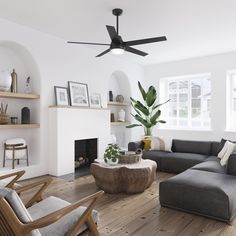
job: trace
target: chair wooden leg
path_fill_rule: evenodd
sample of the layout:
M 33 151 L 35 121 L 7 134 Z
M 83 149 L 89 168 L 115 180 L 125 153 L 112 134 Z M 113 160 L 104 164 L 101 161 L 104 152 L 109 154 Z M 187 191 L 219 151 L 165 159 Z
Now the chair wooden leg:
M 88 224 L 88 230 L 89 228 L 90 235 L 95 236 L 99 236 L 99 233 L 97 229 L 97 226 L 94 222 L 91 216 L 89 216 L 86 221 L 87 226 Z
M 12 155 L 12 169 L 16 168 L 15 167 L 15 150 L 13 146 Z
M 29 166 L 29 162 L 28 155 L 29 157 L 28 152 L 28 147 L 26 147 L 26 152 L 27 162 L 27 166 Z
M 5 163 L 6 159 L 5 161 L 6 157 L 6 153 L 5 144 L 4 145 L 4 149 L 3 162 L 3 167 L 5 167 Z

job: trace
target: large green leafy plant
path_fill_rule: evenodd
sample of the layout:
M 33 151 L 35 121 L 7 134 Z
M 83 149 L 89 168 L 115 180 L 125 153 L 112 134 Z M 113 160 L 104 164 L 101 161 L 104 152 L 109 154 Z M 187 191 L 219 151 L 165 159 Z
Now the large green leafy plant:
M 158 123 L 166 123 L 166 121 L 159 119 L 161 115 L 161 110 L 158 108 L 164 104 L 168 102 L 169 102 L 169 100 L 163 103 L 159 104 L 158 105 L 157 97 L 157 93 L 155 87 L 151 86 L 149 87 L 147 91 L 145 91 L 140 82 L 138 82 L 138 86 L 142 96 L 143 100 L 143 102 L 136 100 L 131 97 L 131 104 L 136 114 L 131 114 L 134 118 L 135 120 L 139 122 L 139 124 L 132 124 L 125 127 L 130 128 L 141 126 L 145 129 L 144 130 L 145 136 L 151 136 L 152 134 L 152 128 Z

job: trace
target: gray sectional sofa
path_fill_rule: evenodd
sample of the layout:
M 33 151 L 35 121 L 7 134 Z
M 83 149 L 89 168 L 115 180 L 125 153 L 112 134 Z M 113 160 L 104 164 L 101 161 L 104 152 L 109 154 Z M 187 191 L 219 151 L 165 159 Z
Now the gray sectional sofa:
M 236 153 L 231 154 L 228 163 L 226 167 L 221 166 L 220 161 L 216 156 L 223 146 L 224 140 L 220 142 L 210 142 L 194 141 L 178 140 L 174 139 L 172 143 L 172 152 L 167 152 L 152 150 L 143 152 L 143 158 L 156 161 L 158 166 L 158 170 L 173 173 L 177 173 L 177 175 L 166 180 L 160 183 L 159 190 L 160 202 L 161 206 L 168 207 L 192 213 L 198 214 L 226 222 L 230 222 L 236 215 Z M 128 146 L 129 151 L 133 151 L 139 148 L 143 148 L 143 142 L 131 142 Z

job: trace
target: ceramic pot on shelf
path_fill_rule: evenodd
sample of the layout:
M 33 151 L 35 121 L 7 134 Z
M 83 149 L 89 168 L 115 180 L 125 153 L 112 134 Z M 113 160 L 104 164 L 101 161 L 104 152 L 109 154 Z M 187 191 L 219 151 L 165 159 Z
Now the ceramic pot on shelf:
M 5 92 L 10 90 L 12 81 L 11 72 L 10 74 L 7 70 L 4 70 L 0 71 L 0 91 L 5 91 Z

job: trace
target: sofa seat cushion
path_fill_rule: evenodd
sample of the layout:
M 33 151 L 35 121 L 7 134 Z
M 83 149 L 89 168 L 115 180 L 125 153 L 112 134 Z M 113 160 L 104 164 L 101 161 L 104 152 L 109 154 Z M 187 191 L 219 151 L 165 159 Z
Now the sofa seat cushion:
M 75 210 L 65 216 L 56 222 L 55 223 L 43 228 L 39 229 L 42 235 L 45 236 L 53 236 L 51 235 L 63 236 L 67 235 L 68 232 L 74 225 L 78 220 L 82 214 L 86 209 L 86 207 L 81 206 Z M 51 213 L 70 205 L 70 203 L 61 199 L 51 196 L 34 205 L 27 209 L 33 219 L 34 220 L 35 220 L 44 216 Z M 94 222 L 97 222 L 98 218 L 98 214 L 97 211 L 93 210 L 92 215 Z M 87 229 L 87 227 L 84 223 L 80 229 L 78 233 L 78 234 L 82 232 Z
M 166 157 L 170 152 L 163 151 L 153 150 L 149 150 L 147 151 L 143 151 L 143 155 L 142 158 L 145 159 L 149 159 L 155 161 L 157 164 L 157 169 L 160 170 L 161 170 L 161 159 Z
M 209 160 L 202 163 L 196 165 L 191 168 L 192 169 L 206 171 L 213 172 L 217 173 L 226 174 L 226 168 L 221 165 L 220 163 L 220 159 L 216 158 L 215 158 L 214 162 L 213 160 Z
M 190 169 L 182 173 L 160 183 L 159 190 L 160 198 L 160 202 L 162 206 L 164 206 L 202 215 L 217 219 L 228 222 L 232 220 L 235 216 L 236 212 L 236 190 L 235 186 L 236 182 L 236 177 L 234 176 L 204 171 Z
M 206 160 L 208 156 L 207 155 L 188 153 L 180 153 L 177 152 L 173 153 L 166 153 L 161 160 L 161 170 L 163 171 L 175 173 L 179 173 L 182 172 L 187 169 Z

